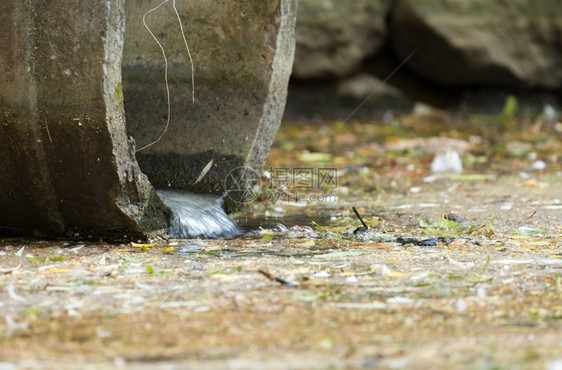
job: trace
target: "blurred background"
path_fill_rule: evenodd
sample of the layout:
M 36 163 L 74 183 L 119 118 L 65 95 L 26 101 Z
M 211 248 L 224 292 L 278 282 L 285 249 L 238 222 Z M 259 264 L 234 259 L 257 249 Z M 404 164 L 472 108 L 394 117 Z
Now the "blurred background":
M 562 55 L 562 3 L 557 0 L 472 0 L 468 1 L 450 0 L 300 0 L 299 4 L 296 34 L 297 48 L 284 121 L 345 119 L 362 100 L 374 92 L 368 102 L 352 117 L 361 120 L 390 119 L 394 116 L 412 111 L 415 104 L 419 102 L 457 114 L 500 114 L 507 103 L 514 105 L 516 115 L 536 116 L 544 113 L 553 124 L 561 107 Z
M 332 167 L 337 169 L 337 187 L 316 187 L 311 191 L 336 195 L 340 206 L 347 200 L 381 212 L 385 209 L 379 202 L 397 193 L 397 201 L 429 202 L 439 198 L 437 192 L 454 190 L 463 194 L 454 207 L 471 209 L 463 192 L 485 194 L 502 191 L 508 199 L 518 192 L 534 192 L 554 195 L 562 174 L 562 2 L 555 0 L 361 0 L 349 1 L 327 0 L 300 0 L 296 28 L 296 53 L 284 118 L 271 150 L 266 167 L 275 183 L 279 168 L 315 168 Z M 300 190 L 289 185 L 271 190 L 283 193 L 298 194 Z M 286 205 L 268 213 L 282 215 L 288 211 Z M 442 213 L 450 209 L 448 200 L 439 206 Z M 491 189 L 473 188 L 474 184 L 488 184 Z M 318 215 L 319 211 L 309 207 L 305 211 Z M 559 205 L 559 198 L 547 200 Z

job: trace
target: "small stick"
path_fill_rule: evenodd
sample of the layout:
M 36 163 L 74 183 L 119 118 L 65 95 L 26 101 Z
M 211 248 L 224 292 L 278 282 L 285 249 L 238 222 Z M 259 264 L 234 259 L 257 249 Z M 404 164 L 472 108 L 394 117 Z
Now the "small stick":
M 267 278 L 272 281 L 275 281 L 282 284 L 283 285 L 287 286 L 292 287 L 293 285 L 285 280 L 274 276 L 270 273 L 260 269 L 258 272 Z
M 368 229 L 369 228 L 367 224 L 364 221 L 354 206 L 352 206 L 352 208 L 355 213 L 362 224 L 365 228 L 366 229 Z
M 47 120 L 48 119 L 44 118 L 45 124 L 46 129 L 50 143 L 52 143 L 52 139 L 50 134 L 48 125 Z
M 524 222 L 528 221 L 536 215 L 537 211 L 538 210 L 534 210 L 531 214 L 531 215 L 524 219 L 520 221 L 520 223 L 524 223 Z

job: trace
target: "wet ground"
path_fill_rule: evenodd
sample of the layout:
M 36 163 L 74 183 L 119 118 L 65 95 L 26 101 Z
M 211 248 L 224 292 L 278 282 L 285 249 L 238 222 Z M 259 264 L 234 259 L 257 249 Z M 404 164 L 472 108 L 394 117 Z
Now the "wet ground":
M 456 122 L 441 111 L 421 115 L 409 115 L 385 124 L 339 123 L 284 125 L 273 147 L 259 196 L 236 219 L 253 233 L 231 240 L 175 240 L 119 245 L 4 239 L 0 247 L 0 368 L 234 368 L 251 369 L 368 368 L 562 368 L 562 127 L 533 120 L 518 123 L 521 128 L 515 132 L 489 117 L 468 117 Z M 455 150 L 463 161 L 462 173 L 437 175 L 431 172 L 432 161 L 440 151 Z M 350 207 L 355 207 L 369 229 L 354 231 L 363 225 Z

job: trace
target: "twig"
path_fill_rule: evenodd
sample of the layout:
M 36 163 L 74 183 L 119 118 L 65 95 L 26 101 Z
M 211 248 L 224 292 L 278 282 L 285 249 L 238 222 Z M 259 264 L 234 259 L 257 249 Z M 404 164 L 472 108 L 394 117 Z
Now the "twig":
M 354 206 L 352 206 L 352 208 L 355 213 L 362 224 L 365 228 L 366 229 L 368 229 L 369 228 L 367 224 L 364 221 Z
M 537 211 L 538 210 L 534 210 L 528 217 L 519 221 L 519 223 L 523 223 L 528 221 L 536 215 Z
M 52 139 L 50 134 L 48 125 L 46 117 L 44 118 L 45 124 L 45 125 L 48 136 L 50 143 L 52 143 Z
M 267 278 L 272 281 L 275 281 L 283 285 L 290 287 L 291 287 L 294 285 L 289 282 L 285 280 L 275 276 L 270 273 L 260 269 L 258 272 Z

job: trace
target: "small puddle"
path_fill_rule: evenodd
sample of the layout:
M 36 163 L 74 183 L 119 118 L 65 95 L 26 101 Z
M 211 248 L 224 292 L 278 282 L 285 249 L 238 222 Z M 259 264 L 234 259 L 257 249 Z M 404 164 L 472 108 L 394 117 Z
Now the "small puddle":
M 310 237 L 315 238 L 320 237 L 312 230 L 313 222 L 323 225 L 330 224 L 330 215 L 322 215 L 309 216 L 303 215 L 292 215 L 284 217 L 266 217 L 254 218 L 242 217 L 237 220 L 239 225 L 227 215 L 222 207 L 222 200 L 220 196 L 205 194 L 199 194 L 175 190 L 157 190 L 157 193 L 162 200 L 173 212 L 169 230 L 170 237 L 177 239 L 206 238 L 211 239 L 228 239 L 243 235 L 250 236 L 263 234 L 260 228 L 280 233 L 289 233 L 290 230 L 302 237 Z
M 325 227 L 334 223 L 330 215 L 319 215 L 311 216 L 299 214 L 282 217 L 261 217 L 256 218 L 242 217 L 238 219 L 240 226 L 226 214 L 222 206 L 222 198 L 216 195 L 200 194 L 174 190 L 158 190 L 157 193 L 163 201 L 173 212 L 169 230 L 170 237 L 177 239 L 230 239 L 241 236 L 252 237 L 261 236 L 265 233 L 275 234 L 279 237 L 320 239 L 324 238 L 333 239 L 353 239 L 361 241 L 382 242 L 398 242 L 402 244 L 412 244 L 422 246 L 436 246 L 439 239 L 400 238 L 390 235 L 369 230 L 357 234 L 352 231 L 332 232 Z M 194 251 L 198 251 L 201 247 L 198 242 L 191 246 Z M 314 223 L 322 226 L 314 228 Z M 190 249 L 183 252 L 191 252 Z
M 314 217 L 310 216 L 296 214 L 298 215 L 291 215 L 279 217 L 259 217 L 255 218 L 243 217 L 239 217 L 237 220 L 241 228 L 250 233 L 261 228 L 268 230 L 276 229 L 280 225 L 284 226 L 287 230 L 295 226 L 307 226 L 312 227 L 314 222 L 320 225 L 327 226 L 332 225 L 331 216 L 327 215 L 315 215 Z

